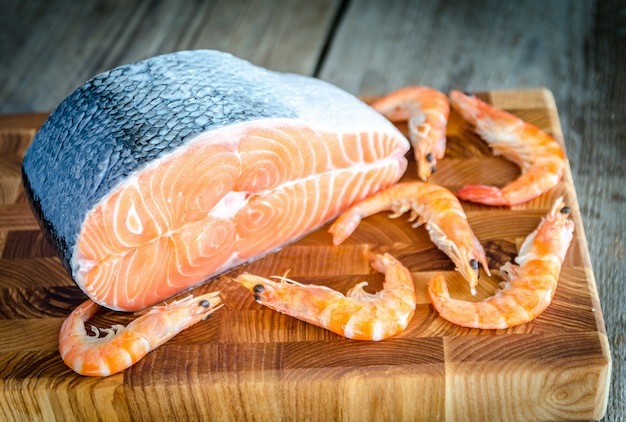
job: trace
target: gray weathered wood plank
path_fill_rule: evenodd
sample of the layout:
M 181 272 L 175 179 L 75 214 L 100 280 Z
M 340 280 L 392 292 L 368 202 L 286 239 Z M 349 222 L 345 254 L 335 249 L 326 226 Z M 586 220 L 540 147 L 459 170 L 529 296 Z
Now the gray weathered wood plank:
M 325 0 L 310 2 L 300 0 L 192 1 L 97 0 L 81 2 L 62 0 L 37 1 L 7 0 L 0 18 L 0 56 L 2 60 L 0 71 L 0 112 L 49 111 L 78 86 L 96 74 L 122 64 L 177 50 L 192 49 L 216 49 L 230 52 L 256 64 L 276 70 L 312 74 L 322 51 L 329 29 L 339 5 L 339 0 Z

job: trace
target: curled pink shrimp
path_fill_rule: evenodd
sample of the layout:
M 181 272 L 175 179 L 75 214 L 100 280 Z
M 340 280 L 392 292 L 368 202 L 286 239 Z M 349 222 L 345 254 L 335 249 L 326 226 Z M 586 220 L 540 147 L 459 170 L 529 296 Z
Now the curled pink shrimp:
M 420 86 L 409 86 L 390 93 L 382 97 L 370 104 L 373 108 L 393 122 L 407 121 L 409 140 L 413 148 L 417 166 L 418 177 L 425 181 L 436 169 L 437 160 L 444 158 L 446 147 L 446 130 L 450 109 L 448 99 L 444 93 L 432 88 Z
M 563 149 L 553 137 L 536 127 L 507 112 L 497 109 L 475 97 L 453 90 L 450 94 L 450 103 L 468 121 L 474 126 L 476 131 L 489 145 L 497 155 L 502 155 L 520 166 L 521 174 L 516 180 L 503 187 L 480 185 L 467 185 L 456 193 L 462 199 L 485 204 L 511 206 L 526 202 L 540 195 L 557 184 L 561 180 L 565 167 L 565 154 Z
M 379 341 L 399 333 L 405 329 L 414 313 L 416 305 L 416 298 L 413 278 L 409 270 L 389 254 L 378 255 L 371 253 L 367 256 L 376 270 L 385 274 L 383 289 L 375 294 L 370 294 L 362 289 L 367 285 L 365 281 L 354 286 L 346 295 L 324 286 L 302 284 L 282 277 L 275 277 L 281 280 L 276 282 L 263 277 L 245 273 L 234 279 L 255 294 L 257 302 L 268 307 L 351 339 Z
M 333 244 L 339 244 L 349 237 L 358 226 L 362 218 L 384 211 L 390 210 L 395 213 L 389 217 L 394 218 L 411 211 L 410 221 L 417 220 L 414 227 L 424 224 L 433 243 L 453 261 L 457 269 L 469 283 L 472 294 L 476 294 L 476 287 L 479 275 L 479 262 L 490 276 L 484 250 L 467 221 L 466 215 L 459 201 L 448 189 L 432 183 L 415 181 L 399 183 L 369 197 L 353 206 L 340 215 L 331 226 L 329 231 L 333 236 Z
M 505 280 L 502 288 L 495 295 L 483 300 L 475 302 L 456 299 L 450 297 L 443 275 L 439 274 L 429 283 L 429 294 L 435 308 L 444 319 L 461 326 L 485 329 L 502 329 L 522 324 L 532 320 L 544 311 L 550 304 L 554 295 L 563 261 L 573 237 L 574 223 L 569 219 L 570 209 L 564 205 L 560 197 L 555 203 L 549 214 L 542 220 L 537 229 L 526 238 L 515 261 L 517 264 L 508 263 L 501 267 Z
M 115 374 L 133 365 L 147 354 L 185 329 L 204 319 L 221 306 L 218 291 L 195 297 L 190 296 L 167 305 L 155 307 L 126 326 L 116 325 L 102 331 L 107 333 L 104 337 L 98 337 L 99 330 L 93 328 L 96 336 L 88 336 L 84 323 L 95 314 L 100 306 L 91 300 L 87 300 L 73 311 L 63 324 L 59 336 L 59 351 L 66 365 L 81 375 L 94 376 L 106 376 Z

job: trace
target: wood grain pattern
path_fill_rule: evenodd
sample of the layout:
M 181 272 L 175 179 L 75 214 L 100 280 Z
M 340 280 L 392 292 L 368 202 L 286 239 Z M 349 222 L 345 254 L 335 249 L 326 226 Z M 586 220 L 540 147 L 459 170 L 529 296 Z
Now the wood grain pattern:
M 217 420 L 338 420 L 513 420 L 596 419 L 602 417 L 607 401 L 611 367 L 610 351 L 571 173 L 553 190 L 527 204 L 511 209 L 465 204 L 471 226 L 486 247 L 493 270 L 512 258 L 524 237 L 535 228 L 556 197 L 564 194 L 576 224 L 575 240 L 568 251 L 553 304 L 533 322 L 505 330 L 481 330 L 458 327 L 438 317 L 429 303 L 425 284 L 435 271 L 445 271 L 453 295 L 468 297 L 466 285 L 447 258 L 429 240 L 424 228 L 412 229 L 404 217 L 391 220 L 384 214 L 367 218 L 344 244 L 334 248 L 325 227 L 274 253 L 198 287 L 196 293 L 219 290 L 227 304 L 210 319 L 187 330 L 121 374 L 103 379 L 80 377 L 65 366 L 57 353 L 57 334 L 64 317 L 84 299 L 28 217 L 21 216 L 27 210 L 14 168 L 7 166 L 2 170 L 7 187 L 17 193 L 5 198 L 0 213 L 2 247 L 0 258 L 0 343 L 0 415 L 7 418 L 146 420 L 189 416 Z M 260 306 L 246 290 L 231 281 L 243 270 L 267 276 L 290 271 L 290 277 L 306 282 L 324 284 L 343 291 L 365 278 L 373 291 L 380 287 L 383 277 L 371 270 L 361 255 L 366 247 L 395 254 L 414 274 L 418 298 L 417 312 L 404 333 L 380 343 L 352 341 Z M 480 168 L 493 168 L 502 184 L 519 172 L 505 160 L 497 159 L 454 113 L 449 128 L 450 149 L 433 181 L 452 187 L 490 175 Z M 550 92 L 544 89 L 482 93 L 482 97 L 541 126 L 563 143 L 557 110 Z M 34 127 L 0 129 L 0 147 L 12 151 L 16 161 L 24 151 L 23 138 L 13 147 L 17 134 Z M 97 327 L 130 322 L 132 315 L 104 311 L 92 320 Z M 483 277 L 479 286 L 480 298 L 492 294 L 500 278 L 495 273 L 491 280 Z M 414 162 L 404 177 L 414 179 Z

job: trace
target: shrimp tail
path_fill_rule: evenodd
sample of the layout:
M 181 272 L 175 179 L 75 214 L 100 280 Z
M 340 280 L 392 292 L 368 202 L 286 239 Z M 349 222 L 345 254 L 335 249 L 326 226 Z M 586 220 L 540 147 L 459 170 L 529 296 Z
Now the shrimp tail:
M 480 185 L 466 185 L 457 191 L 456 195 L 463 200 L 480 203 L 493 206 L 501 206 L 508 205 L 507 201 L 504 197 L 500 188 L 494 186 Z
M 456 299 L 451 297 L 443 274 L 438 273 L 428 282 L 428 290 L 433 306 L 438 313 L 446 319 L 460 325 L 473 328 L 478 326 L 480 316 L 474 313 L 474 308 L 473 303 Z M 488 327 L 491 328 L 505 328 L 503 327 Z
M 334 245 L 338 245 L 342 243 L 354 232 L 361 222 L 361 212 L 360 207 L 356 206 L 339 216 L 333 225 L 328 230 L 333 237 L 333 241 Z
M 436 274 L 430 282 L 428 286 L 429 292 L 432 292 L 431 297 L 433 299 L 433 303 L 436 309 L 440 309 L 442 307 L 442 303 L 451 298 L 448 289 L 447 284 L 443 275 L 441 274 Z

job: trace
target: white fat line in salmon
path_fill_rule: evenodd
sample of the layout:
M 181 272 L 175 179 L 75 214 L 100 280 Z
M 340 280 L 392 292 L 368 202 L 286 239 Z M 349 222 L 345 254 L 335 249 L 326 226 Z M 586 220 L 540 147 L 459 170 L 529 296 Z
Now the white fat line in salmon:
M 313 183 L 318 187 L 323 183 L 322 178 L 330 179 L 330 184 L 335 185 L 334 181 L 339 177 L 343 177 L 347 174 L 356 179 L 352 183 L 341 186 L 340 196 L 348 198 L 351 203 L 364 198 L 357 197 L 360 191 L 380 190 L 383 186 L 371 185 L 387 178 L 383 177 L 377 180 L 368 180 L 364 170 L 378 169 L 387 174 L 394 173 L 398 177 L 405 171 L 405 166 L 401 158 L 392 156 L 372 164 L 363 164 L 346 169 L 336 169 L 325 173 L 323 178 L 318 175 L 312 175 L 301 179 L 285 182 L 276 188 L 254 193 L 246 192 L 228 192 L 211 211 L 208 215 L 226 219 L 230 219 L 254 198 L 272 197 L 281 191 L 287 191 L 291 189 L 297 189 L 309 183 Z M 134 245 L 127 251 L 114 256 L 107 256 L 99 261 L 84 259 L 77 259 L 77 279 L 81 280 L 96 266 L 100 263 L 110 259 L 117 260 L 122 259 L 138 245 Z M 315 202 L 317 207 L 323 207 L 326 214 L 332 206 L 331 198 L 321 195 L 322 189 L 317 188 L 315 199 L 310 199 L 309 202 Z M 248 261 L 235 253 L 215 272 L 218 274 Z M 166 237 L 183 227 L 177 227 L 176 229 L 163 232 L 157 237 L 149 240 L 145 244 L 158 242 L 160 238 Z M 133 176 L 126 182 L 138 188 L 137 176 Z M 128 217 L 119 219 L 117 217 L 114 221 L 130 221 Z M 338 211 L 334 211 L 331 220 L 337 216 Z M 320 228 L 324 224 L 319 224 L 310 230 Z M 355 185 L 359 185 L 362 189 L 353 189 Z M 311 222 L 307 220 L 305 226 L 310 226 Z M 308 218 L 312 215 L 304 215 L 303 218 Z M 133 274 L 128 274 L 128 277 L 133 277 Z M 117 208 L 116 213 L 122 211 Z M 364 182 L 369 185 L 363 186 Z M 235 234 L 237 240 L 239 235 Z

